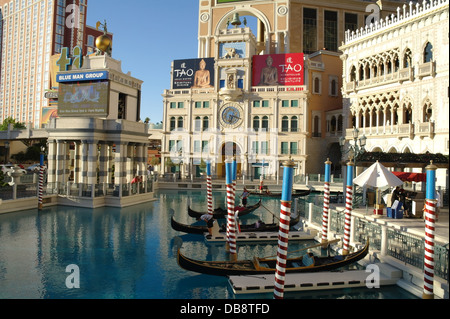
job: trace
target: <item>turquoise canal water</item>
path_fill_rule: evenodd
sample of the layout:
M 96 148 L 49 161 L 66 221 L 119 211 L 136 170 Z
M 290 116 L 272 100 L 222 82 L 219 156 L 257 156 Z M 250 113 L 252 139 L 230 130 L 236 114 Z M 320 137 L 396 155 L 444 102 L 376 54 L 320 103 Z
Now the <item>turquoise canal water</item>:
M 182 234 L 173 230 L 170 225 L 171 209 L 177 221 L 189 224 L 197 222 L 187 214 L 187 206 L 203 211 L 206 204 L 205 192 L 160 191 L 155 194 L 157 201 L 124 209 L 104 208 L 93 210 L 71 207 L 57 207 L 45 209 L 41 212 L 34 210 L 0 216 L 0 299 L 30 299 L 70 299 L 74 298 L 91 299 L 109 299 L 113 298 L 136 299 L 272 299 L 274 294 L 261 294 L 237 296 L 232 293 L 227 278 L 202 275 L 186 271 L 179 267 L 176 260 L 177 245 L 183 242 L 183 252 L 188 256 L 198 259 L 225 260 L 227 256 L 222 244 L 207 244 L 202 236 Z M 415 299 L 412 295 L 397 286 L 378 289 L 351 289 L 315 292 L 286 293 L 284 298 L 320 299 Z M 239 259 L 276 255 L 276 243 L 275 244 L 239 245 Z M 273 221 L 272 215 L 264 208 L 260 208 L 254 214 L 242 218 L 242 223 L 252 223 L 259 219 L 269 223 Z M 268 199 L 262 202 L 269 211 L 278 213 L 280 208 L 278 200 Z M 224 193 L 214 193 L 215 207 L 224 205 Z M 291 251 L 316 242 L 304 242 L 300 244 L 290 244 Z M 256 202 L 258 198 L 249 198 L 249 204 Z

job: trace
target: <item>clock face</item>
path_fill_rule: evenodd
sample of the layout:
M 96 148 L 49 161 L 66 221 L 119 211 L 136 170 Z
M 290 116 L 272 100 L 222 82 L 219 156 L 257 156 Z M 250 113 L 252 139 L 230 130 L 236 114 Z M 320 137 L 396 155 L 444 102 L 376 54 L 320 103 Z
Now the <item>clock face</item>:
M 242 116 L 243 116 L 242 111 L 242 109 L 239 104 L 235 103 L 228 103 L 222 107 L 220 115 L 220 121 L 223 127 L 234 128 L 239 126 L 243 121 Z

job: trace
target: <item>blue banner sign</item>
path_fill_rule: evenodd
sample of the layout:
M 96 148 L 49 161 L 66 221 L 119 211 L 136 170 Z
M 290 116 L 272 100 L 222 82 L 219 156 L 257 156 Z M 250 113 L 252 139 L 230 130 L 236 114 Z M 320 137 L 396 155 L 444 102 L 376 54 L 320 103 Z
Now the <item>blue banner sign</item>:
M 59 83 L 72 82 L 95 81 L 104 80 L 108 80 L 109 78 L 109 72 L 105 71 L 99 71 L 95 72 L 79 72 L 75 73 L 59 74 L 57 76 L 57 82 Z

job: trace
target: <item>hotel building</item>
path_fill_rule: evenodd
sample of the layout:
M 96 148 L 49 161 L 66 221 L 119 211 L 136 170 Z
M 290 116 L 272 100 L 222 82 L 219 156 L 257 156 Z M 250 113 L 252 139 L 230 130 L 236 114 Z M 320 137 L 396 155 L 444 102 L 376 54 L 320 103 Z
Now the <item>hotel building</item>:
M 49 106 L 49 100 L 44 97 L 47 90 L 51 89 L 50 72 L 52 55 L 61 53 L 63 47 L 73 48 L 77 46 L 83 47 L 85 40 L 87 0 L 0 0 L 0 123 L 6 118 L 11 117 L 34 128 L 39 128 L 41 124 L 41 113 L 43 109 Z
M 344 104 L 344 126 L 347 130 L 346 136 L 351 139 L 353 127 L 359 128 L 360 134 L 367 137 L 366 150 L 370 152 L 380 152 L 396 154 L 412 153 L 417 154 L 427 153 L 449 155 L 449 149 L 449 0 L 434 0 L 406 4 L 398 7 L 395 14 L 377 24 L 359 31 L 346 33 L 345 42 L 340 48 L 343 52 L 344 70 L 343 80 Z M 437 186 L 448 188 L 448 163 L 438 170 Z M 407 165 L 400 163 L 395 163 L 394 167 L 421 173 L 428 162 L 417 165 Z
M 238 175 L 248 178 L 258 178 L 262 174 L 275 180 L 282 174 L 281 163 L 291 157 L 296 163 L 296 174 L 321 173 L 327 156 L 337 163 L 341 160 L 339 141 L 342 130 L 342 63 L 338 46 L 344 39 L 346 30 L 356 30 L 363 27 L 366 21 L 394 13 L 397 5 L 403 1 L 372 2 L 351 0 L 335 1 L 302 1 L 298 0 L 256 1 L 200 0 L 199 4 L 198 59 L 174 61 L 172 67 L 172 88 L 164 92 L 164 109 L 162 151 L 162 173 L 178 172 L 180 176 L 193 177 L 200 175 L 208 158 L 212 161 L 213 175 L 224 177 L 224 161 L 228 156 L 235 155 L 238 163 Z M 263 81 L 262 73 L 270 77 L 270 70 L 278 67 L 276 81 Z M 208 82 L 200 85 L 194 74 L 199 71 Z

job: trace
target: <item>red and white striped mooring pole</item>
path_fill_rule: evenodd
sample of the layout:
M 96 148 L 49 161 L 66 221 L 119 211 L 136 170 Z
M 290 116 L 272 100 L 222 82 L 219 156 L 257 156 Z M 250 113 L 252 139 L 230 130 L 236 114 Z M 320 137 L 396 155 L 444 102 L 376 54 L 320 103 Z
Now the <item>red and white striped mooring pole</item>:
M 284 168 L 283 177 L 283 182 L 281 204 L 280 221 L 278 241 L 278 248 L 276 270 L 274 288 L 274 299 L 284 299 L 284 291 L 286 271 L 286 266 L 288 251 L 288 245 L 290 222 L 292 198 L 293 174 L 295 164 L 291 159 L 287 162 L 283 163 Z
M 353 205 L 353 172 L 354 164 L 351 159 L 347 166 L 347 178 L 346 195 L 345 218 L 344 234 L 343 245 L 343 255 L 348 255 L 350 250 L 351 225 L 351 221 Z
M 212 188 L 212 180 L 211 167 L 211 163 L 208 159 L 207 164 L 207 200 L 208 210 L 208 214 L 212 215 L 213 213 L 213 207 Z
M 429 166 L 426 167 L 427 172 L 426 187 L 425 219 L 425 242 L 424 265 L 424 288 L 423 299 L 434 299 L 434 270 L 435 264 L 434 260 L 435 256 L 435 234 L 436 212 L 437 203 L 435 191 L 436 175 L 437 167 L 431 162 Z
M 234 208 L 235 210 L 235 201 L 233 187 L 233 173 L 232 166 L 233 168 L 232 160 L 227 159 L 225 163 L 226 167 L 226 178 L 227 200 L 227 248 L 230 254 L 230 261 L 236 261 L 237 259 L 236 231 L 235 213 Z
M 331 171 L 331 167 L 332 161 L 331 163 L 329 159 L 325 162 L 325 172 L 324 195 L 323 214 L 322 237 L 322 242 L 320 242 L 324 245 L 328 243 L 328 235 L 329 213 L 330 193 Z
M 44 149 L 41 149 L 40 158 L 39 178 L 38 193 L 38 210 L 42 210 L 43 208 L 43 196 L 44 176 Z

